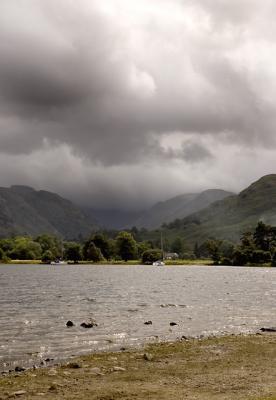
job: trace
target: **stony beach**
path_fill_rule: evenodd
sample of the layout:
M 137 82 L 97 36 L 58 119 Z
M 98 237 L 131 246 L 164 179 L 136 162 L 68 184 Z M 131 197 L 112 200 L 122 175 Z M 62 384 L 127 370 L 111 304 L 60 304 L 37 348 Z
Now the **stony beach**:
M 32 370 L 28 370 L 20 373 L 14 372 L 0 377 L 0 399 L 4 400 L 12 398 L 29 399 L 93 399 L 98 400 L 141 399 L 202 399 L 206 400 L 221 399 L 234 399 L 271 400 L 276 399 L 276 333 L 263 333 L 252 335 L 236 335 L 198 339 L 184 338 L 180 341 L 150 345 L 141 350 L 94 354 L 74 359 L 62 365 L 58 365 Z

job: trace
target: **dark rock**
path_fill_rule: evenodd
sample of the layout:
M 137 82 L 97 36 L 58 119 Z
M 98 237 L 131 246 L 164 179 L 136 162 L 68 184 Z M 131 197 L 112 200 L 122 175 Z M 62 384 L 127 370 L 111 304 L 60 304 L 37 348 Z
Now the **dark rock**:
M 276 332 L 276 327 L 270 327 L 266 328 L 264 327 L 260 329 L 260 331 L 265 332 Z
M 178 324 L 174 322 L 170 322 L 170 326 L 174 326 L 178 325 Z
M 80 324 L 80 326 L 87 329 L 90 328 L 96 327 L 98 326 L 96 322 L 95 321 L 91 319 L 92 320 L 86 321 Z
M 57 389 L 57 385 L 56 384 L 52 384 L 49 388 L 48 390 L 51 391 L 55 391 L 56 393 Z
M 25 368 L 18 366 L 15 367 L 15 372 L 21 372 L 25 371 Z
M 79 363 L 75 362 L 71 362 L 66 365 L 68 368 L 77 369 L 82 368 L 82 367 Z
M 69 327 L 73 327 L 74 325 L 74 323 L 73 322 L 69 320 L 68 322 L 67 320 L 66 326 Z
M 145 324 L 143 325 L 152 325 L 152 321 L 147 321 L 143 323 Z
M 122 351 L 126 351 L 127 350 L 126 347 L 121 347 L 120 350 Z
M 45 362 L 49 362 L 55 360 L 52 358 L 49 358 L 45 359 Z

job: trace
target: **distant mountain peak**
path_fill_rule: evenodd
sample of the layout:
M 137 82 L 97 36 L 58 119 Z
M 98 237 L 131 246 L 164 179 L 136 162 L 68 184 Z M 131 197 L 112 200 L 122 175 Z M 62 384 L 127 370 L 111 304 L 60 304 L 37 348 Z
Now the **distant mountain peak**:
M 21 194 L 25 193 L 34 192 L 35 190 L 35 189 L 29 186 L 21 185 L 13 185 L 9 188 L 12 190 L 18 193 L 23 193 Z
M 276 226 L 276 174 L 271 174 L 262 177 L 253 183 L 237 195 L 233 195 L 211 204 L 207 207 L 192 214 L 178 221 L 175 221 L 169 224 L 168 228 L 173 235 L 181 235 L 182 238 L 191 244 L 196 242 L 201 243 L 210 238 L 229 240 L 233 242 L 238 242 L 243 232 L 252 231 L 255 227 L 258 221 L 263 221 L 264 223 Z
M 74 239 L 80 236 L 88 236 L 91 232 L 97 228 L 95 221 L 93 221 L 77 206 L 70 201 L 61 197 L 58 194 L 46 191 L 37 191 L 30 187 L 21 185 L 14 185 L 9 188 L 1 188 L 0 193 L 0 237 L 6 237 L 11 235 L 26 234 L 34 236 L 44 233 L 58 235 L 70 239 Z

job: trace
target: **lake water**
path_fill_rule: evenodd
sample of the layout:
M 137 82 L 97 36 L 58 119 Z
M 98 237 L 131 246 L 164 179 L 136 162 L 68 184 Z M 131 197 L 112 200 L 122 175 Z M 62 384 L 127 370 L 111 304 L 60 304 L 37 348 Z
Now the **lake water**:
M 168 340 L 179 338 L 183 335 L 190 336 L 257 331 L 262 326 L 276 326 L 276 268 L 206 267 L 195 266 L 187 267 L 115 266 L 29 266 L 0 265 L 0 371 L 12 369 L 17 365 L 24 366 L 39 365 L 41 361 L 51 357 L 57 360 L 65 359 L 71 356 L 97 351 L 136 347 L 147 341 Z M 80 327 L 80 323 L 92 317 L 98 322 L 98 327 L 86 329 Z M 67 328 L 65 323 L 71 319 L 76 325 L 72 328 Z M 143 325 L 148 320 L 152 320 L 152 325 Z M 171 327 L 169 322 L 175 322 L 179 325 Z

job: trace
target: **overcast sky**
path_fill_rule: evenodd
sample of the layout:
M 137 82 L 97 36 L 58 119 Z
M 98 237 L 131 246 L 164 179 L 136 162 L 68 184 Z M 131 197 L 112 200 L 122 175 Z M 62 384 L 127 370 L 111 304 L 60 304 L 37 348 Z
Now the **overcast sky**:
M 0 0 L 0 185 L 25 184 L 36 188 L 55 191 L 77 202 L 99 207 L 111 207 L 144 208 L 156 201 L 182 193 L 212 188 L 219 188 L 238 191 L 265 174 L 275 172 L 276 138 L 276 2 L 271 0 L 68 0 Z

